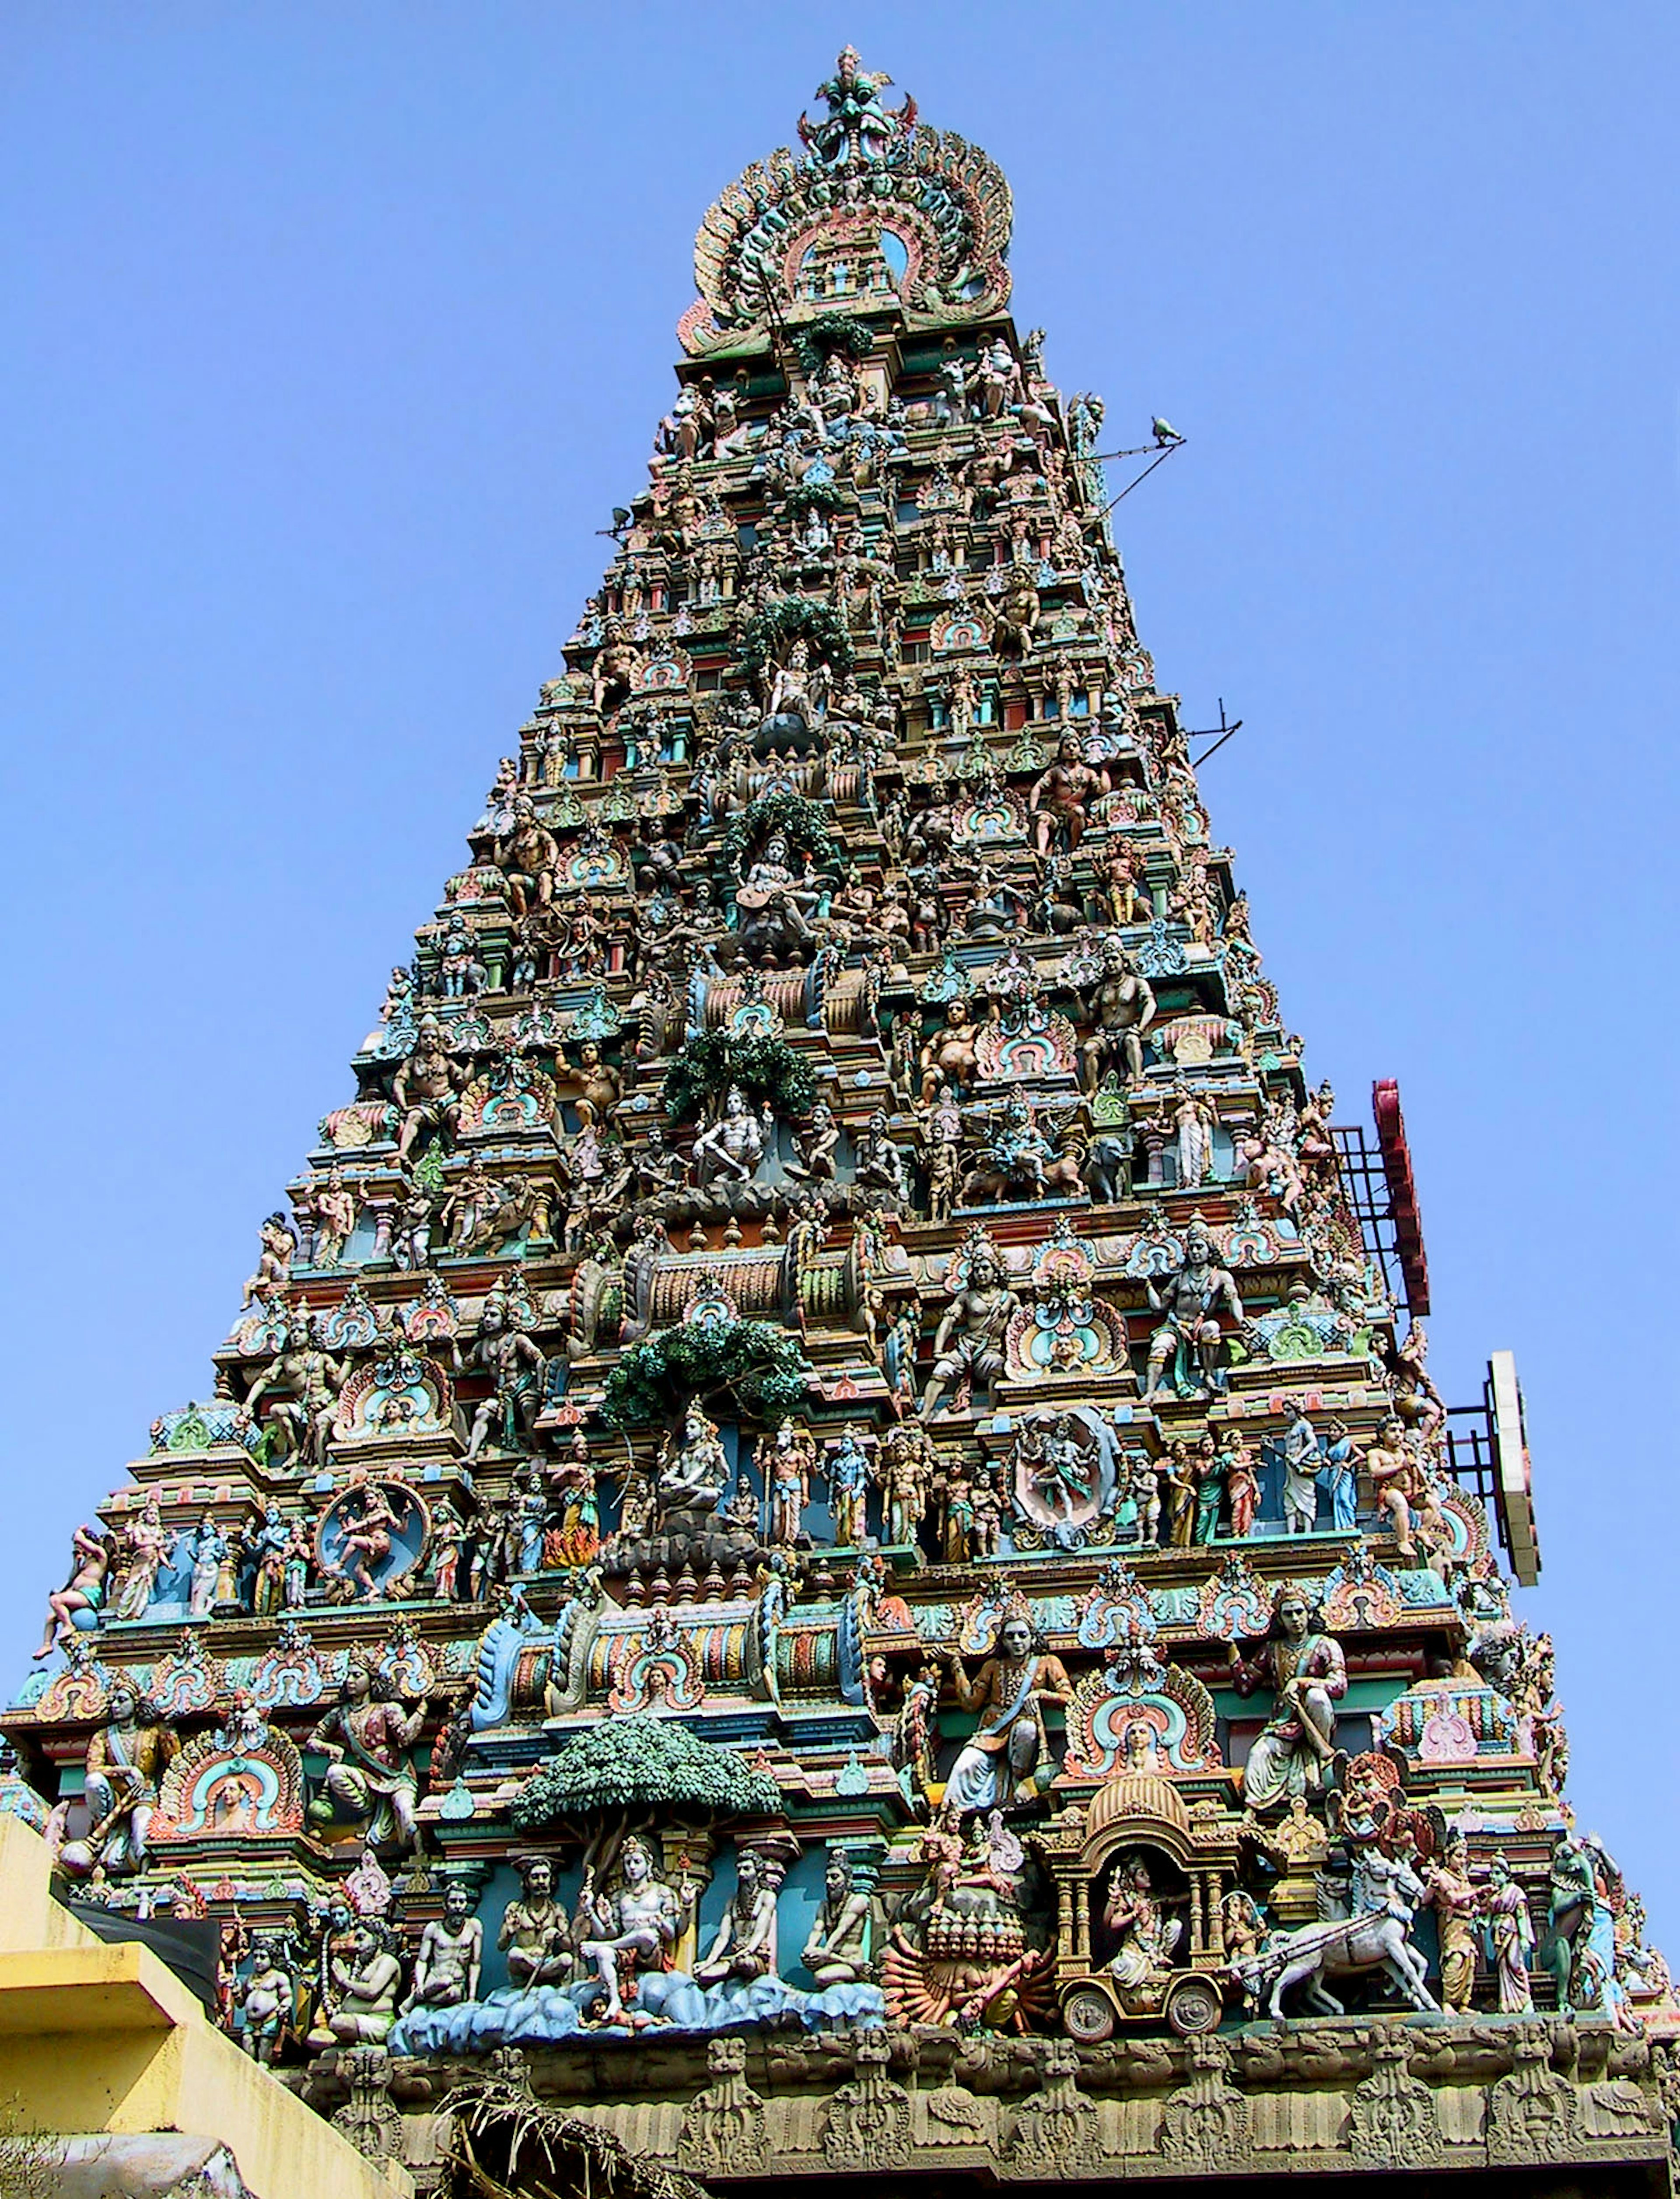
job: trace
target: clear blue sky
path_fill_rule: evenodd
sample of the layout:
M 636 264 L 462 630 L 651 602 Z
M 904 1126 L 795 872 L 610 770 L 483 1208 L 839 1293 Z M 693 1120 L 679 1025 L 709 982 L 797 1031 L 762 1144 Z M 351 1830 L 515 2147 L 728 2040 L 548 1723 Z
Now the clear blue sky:
M 1247 726 L 1205 775 L 1288 1018 L 1355 1111 L 1377 1074 L 1402 1081 L 1435 1281 L 1435 1366 L 1451 1398 L 1475 1397 L 1488 1349 L 1514 1347 L 1526 1383 L 1546 1572 L 1525 1615 L 1556 1632 L 1579 1811 L 1645 1888 L 1660 1936 L 1680 1957 L 1673 1659 L 1675 1107 L 1677 166 L 1680 20 L 1671 6 L 1445 5 L 801 5 L 10 4 L 0 59 L 1 698 L 7 957 L 4 1670 L 20 1671 L 75 1523 L 121 1475 L 155 1411 L 204 1392 L 265 1213 L 350 1080 L 345 1065 L 442 881 L 603 558 L 593 531 L 643 479 L 704 206 L 741 166 L 783 143 L 844 40 L 1000 162 L 1015 187 L 1017 318 L 1047 326 L 1052 375 L 1105 395 L 1119 430 L 1166 412 L 1191 441 L 1119 514 L 1141 631 L 1195 725 L 1224 697 Z

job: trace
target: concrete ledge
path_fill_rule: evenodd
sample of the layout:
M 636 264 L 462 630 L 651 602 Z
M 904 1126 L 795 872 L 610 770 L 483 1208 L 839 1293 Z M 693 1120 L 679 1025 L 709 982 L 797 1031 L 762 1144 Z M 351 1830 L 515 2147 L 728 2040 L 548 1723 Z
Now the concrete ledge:
M 128 2138 L 166 2132 L 218 2142 L 230 2150 L 251 2199 L 412 2199 L 413 2180 L 400 2165 L 375 2165 L 219 2031 L 207 2018 L 197 1999 L 149 1949 L 132 1942 L 105 1943 L 85 1928 L 50 1896 L 51 1859 L 43 1841 L 15 1817 L 0 1817 L 0 2097 L 16 2097 L 26 2128 L 55 2135 L 108 2133 Z

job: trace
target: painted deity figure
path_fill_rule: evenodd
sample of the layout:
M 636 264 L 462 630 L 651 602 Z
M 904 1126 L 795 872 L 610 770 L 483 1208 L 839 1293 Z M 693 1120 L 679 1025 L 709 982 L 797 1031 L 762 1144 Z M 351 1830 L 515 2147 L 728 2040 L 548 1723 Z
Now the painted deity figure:
M 580 1947 L 580 1958 L 592 1969 L 603 1991 L 604 2021 L 622 2022 L 626 2017 L 621 1982 L 667 1960 L 682 1928 L 684 1905 L 677 1893 L 656 1874 L 652 1855 L 641 1837 L 633 1834 L 626 1837 L 619 1853 L 620 1883 L 613 1893 L 596 1893 L 592 1868 L 586 1870 L 579 1905 L 579 1926 L 586 1933 Z
M 128 1524 L 124 1535 L 124 1562 L 113 1612 L 114 1619 L 129 1620 L 142 1619 L 155 1597 L 158 1577 L 168 1551 L 169 1537 L 162 1525 L 159 1496 L 154 1491 L 149 1492 L 139 1517 Z
M 1293 1417 L 1279 1448 L 1283 1467 L 1283 1508 L 1286 1531 L 1292 1534 L 1313 1532 L 1315 1528 L 1321 1455 L 1320 1438 L 1304 1406 L 1298 1400 L 1291 1402 Z
M 960 1751 L 946 1786 L 943 1811 L 954 1823 L 971 1811 L 1008 1807 L 1050 1759 L 1044 1718 L 1045 1706 L 1070 1701 L 1073 1689 L 1060 1659 L 1035 1651 L 1031 1624 L 1024 1614 L 1011 1612 L 1000 1623 L 993 1650 L 971 1683 L 960 1655 L 953 1652 L 947 1660 L 948 1676 L 958 1705 L 967 1712 L 979 1712 L 979 1724 Z
M 1442 2005 L 1450 2011 L 1464 2014 L 1469 2009 L 1475 1974 L 1477 1917 L 1481 1898 L 1467 1871 L 1467 1846 L 1462 1835 L 1455 1833 L 1448 1838 L 1441 1858 L 1425 1871 L 1426 1904 L 1435 1910 L 1439 1942 Z
M 825 676 L 821 668 L 811 666 L 808 645 L 802 638 L 795 639 L 786 663 L 778 668 L 771 685 L 767 715 L 771 718 L 793 717 L 808 732 L 814 729 L 820 715 Z
M 251 1595 L 251 1608 L 254 1616 L 272 1616 L 284 1607 L 284 1580 L 286 1559 L 293 1532 L 278 1504 L 271 1502 L 265 1506 L 260 1520 L 248 1531 L 245 1546 L 247 1554 L 255 1559 L 255 1570 Z
M 1152 989 L 1134 968 L 1123 941 L 1112 931 L 1105 936 L 1100 952 L 1098 979 L 1092 1005 L 1093 1029 L 1080 1044 L 1081 1080 L 1086 1092 L 1095 1092 L 1110 1068 L 1122 1068 L 1127 1083 L 1138 1084 L 1143 1078 L 1143 1034 L 1153 1019 L 1157 1005 Z
M 1409 1560 L 1419 1557 L 1418 1537 L 1423 1538 L 1425 1560 L 1437 1549 L 1450 1546 L 1450 1534 L 1428 1466 L 1408 1438 L 1399 1415 L 1390 1414 L 1379 1426 L 1376 1442 L 1366 1449 L 1365 1462 L 1380 1509 L 1387 1514 L 1395 1531 L 1397 1554 Z
M 717 1178 L 731 1183 L 750 1182 L 757 1175 L 767 1152 L 763 1125 L 750 1107 L 744 1092 L 738 1084 L 728 1088 L 722 1114 L 696 1139 L 692 1151 L 697 1184 L 703 1187 Z
M 1236 1692 L 1245 1696 L 1268 1684 L 1275 1693 L 1272 1718 L 1251 1747 L 1243 1781 L 1243 1797 L 1250 1808 L 1262 1812 L 1286 1805 L 1294 1797 L 1313 1797 L 1324 1791 L 1334 1755 L 1335 1705 L 1347 1692 L 1345 1653 L 1333 1637 L 1323 1631 L 1313 1607 L 1301 1589 L 1286 1583 L 1276 1593 L 1271 1632 L 1255 1659 L 1245 1659 L 1234 1641 L 1228 1648 Z
M 65 1868 L 90 1870 L 97 1864 L 110 1873 L 141 1871 L 150 1860 L 148 1835 L 164 1774 L 180 1752 L 180 1737 L 132 1685 L 122 1680 L 110 1690 L 106 1723 L 90 1740 L 85 1762 L 85 1793 L 91 1824 L 84 1840 L 62 1852 Z
M 919 1408 L 922 1418 L 930 1417 L 953 1385 L 989 1391 L 1004 1370 L 1003 1340 L 1009 1320 L 1021 1304 L 1018 1296 L 1006 1280 L 1001 1259 L 989 1244 L 979 1243 L 968 1259 L 966 1277 L 953 1297 L 935 1333 L 933 1367 Z
M 498 1935 L 498 1946 L 505 1953 L 509 1983 L 518 1990 L 565 1984 L 575 1969 L 569 1921 L 553 1892 L 553 1867 L 546 1857 L 530 1857 L 519 1860 L 522 1893 L 505 1908 Z
M 381 1572 L 393 1554 L 393 1534 L 402 1524 L 383 1486 L 369 1483 L 349 1493 L 341 1519 L 341 1541 L 335 1569 L 354 1585 L 365 1600 L 376 1599 L 382 1592 Z
M 901 1422 L 890 1428 L 882 1443 L 880 1459 L 885 1510 L 886 1542 L 894 1547 L 915 1544 L 932 1490 L 936 1462 L 931 1442 L 924 1430 L 913 1423 Z
M 809 1499 L 814 1450 L 809 1432 L 786 1420 L 773 1433 L 761 1441 L 754 1460 L 762 1476 L 769 1516 L 769 1538 L 772 1543 L 790 1549 L 804 1538 L 803 1510 Z
M 277 1464 L 324 1468 L 336 1418 L 338 1397 L 347 1374 L 345 1363 L 334 1358 L 316 1341 L 312 1320 L 306 1308 L 298 1307 L 288 1326 L 285 1345 L 255 1379 L 244 1401 L 254 1419 L 259 1405 L 265 1397 L 273 1399 L 265 1427 L 270 1458 Z
M 49 1595 L 49 1616 L 40 1647 L 33 1654 L 37 1662 L 50 1657 L 56 1648 L 67 1648 L 76 1637 L 75 1617 L 81 1613 L 97 1614 L 104 1598 L 112 1554 L 110 1538 L 96 1535 L 85 1523 L 73 1531 L 71 1572 L 63 1587 Z
M 312 1186 L 309 1202 L 310 1216 L 313 1225 L 312 1263 L 318 1268 L 338 1267 L 357 1223 L 358 1204 L 355 1193 L 345 1184 L 341 1167 L 335 1163 L 325 1181 Z
M 1259 1497 L 1259 1488 L 1253 1454 L 1235 1426 L 1228 1427 L 1222 1439 L 1221 1463 L 1230 1512 L 1229 1531 L 1234 1539 L 1245 1539 L 1252 1532 Z
M 729 1484 L 730 1473 L 727 1457 L 714 1423 L 696 1406 L 691 1406 L 668 1441 L 659 1470 L 658 1495 L 662 1504 L 688 1508 L 698 1504 L 714 1506 Z
M 374 1676 L 365 1663 L 353 1659 L 341 1684 L 337 1702 L 320 1721 L 305 1745 L 327 1757 L 322 1795 L 311 1804 L 309 1814 L 318 1823 L 343 1819 L 363 1829 L 370 1846 L 389 1839 L 405 1852 L 417 1846 L 418 1835 L 415 1817 L 417 1782 L 406 1753 L 418 1742 L 428 1706 L 423 1697 L 411 1712 L 376 1694 Z
M 532 1338 L 511 1322 L 505 1306 L 492 1294 L 483 1304 L 471 1356 L 474 1366 L 491 1377 L 492 1389 L 475 1411 L 465 1455 L 468 1462 L 476 1459 L 494 1432 L 499 1449 L 517 1449 L 522 1435 L 528 1433 L 538 1409 L 545 1362 L 540 1349 Z
M 1219 1359 L 1222 1335 L 1218 1315 L 1222 1312 L 1240 1325 L 1245 1314 L 1233 1274 L 1217 1264 L 1210 1233 L 1199 1216 L 1193 1216 L 1186 1229 L 1183 1263 L 1162 1292 L 1152 1280 L 1146 1286 L 1149 1306 L 1165 1318 L 1151 1337 L 1144 1403 L 1149 1403 L 1167 1394 L 1168 1362 L 1172 1362 L 1172 1391 L 1181 1398 L 1220 1392 L 1225 1385 Z
M 1159 2004 L 1156 1998 L 1170 1975 L 1172 1959 L 1185 1931 L 1183 1922 L 1164 1912 L 1142 1858 L 1123 1858 L 1117 1864 L 1104 1910 L 1103 1924 L 1118 1942 L 1105 1967 L 1127 2004 Z
M 421 1934 L 411 1988 L 403 2009 L 454 2007 L 476 1999 L 482 1963 L 483 1926 L 473 1911 L 472 1893 L 464 1881 L 455 1877 L 445 1886 L 442 1918 L 429 1922 Z
M 241 1312 L 258 1300 L 267 1300 L 285 1291 L 290 1279 L 291 1267 L 298 1248 L 297 1236 L 281 1212 L 269 1215 L 261 1226 L 260 1233 L 260 1257 L 257 1271 L 244 1283 Z
M 458 1118 L 461 1075 L 444 1044 L 441 1027 L 435 1015 L 426 1014 L 417 1026 L 413 1048 L 396 1071 L 392 1086 L 392 1099 L 399 1114 L 397 1158 L 399 1164 L 405 1163 L 423 1132 L 429 1131 L 447 1147 L 452 1145 Z
M 1502 1849 L 1490 1858 L 1488 1884 L 1481 1892 L 1481 1907 L 1486 1921 L 1486 1950 L 1496 1978 L 1500 2010 L 1508 2014 L 1530 2014 L 1533 2007 L 1529 1963 L 1537 1939 L 1525 1892 L 1512 1874 L 1508 1859 Z
M 539 822 L 530 797 L 520 795 L 514 800 L 510 828 L 494 843 L 493 860 L 506 878 L 510 907 L 516 919 L 523 919 L 531 908 L 548 906 L 553 897 L 560 852 L 554 835 Z
M 773 831 L 735 894 L 739 921 L 738 940 L 742 955 L 752 964 L 773 967 L 781 963 L 799 959 L 813 940 L 810 919 L 822 896 L 818 888 L 795 872 L 792 846 L 785 833 Z
M 271 1937 L 259 1934 L 252 1939 L 250 1968 L 241 1997 L 241 2033 L 246 2051 L 260 2063 L 271 2062 L 281 2036 L 291 2019 L 296 1999 L 292 1977 L 278 1958 L 276 1943 Z
M 827 1462 L 831 1516 L 834 1541 L 842 1549 L 861 1548 L 866 1538 L 866 1499 L 870 1471 L 868 1460 L 855 1429 L 848 1426 Z
M 818 1908 L 801 1959 L 820 1988 L 867 1981 L 871 1974 L 872 1916 L 868 1897 L 856 1887 L 853 1867 L 843 1853 L 831 1849 L 825 1864 L 824 1899 Z
M 1045 856 L 1059 834 L 1070 853 L 1076 852 L 1084 832 L 1090 801 L 1111 790 L 1108 774 L 1085 763 L 1077 737 L 1064 733 L 1058 744 L 1056 760 L 1035 781 L 1027 797 L 1036 854 Z
M 401 1961 L 391 1947 L 386 1929 L 365 1920 L 357 1922 L 340 1939 L 328 1963 L 333 2004 L 328 2024 L 333 2039 L 346 2044 L 382 2044 L 395 2023 L 401 1976 Z
M 693 1972 L 697 1983 L 708 1987 L 728 1982 L 747 1984 L 777 1974 L 778 1958 L 776 1889 L 763 1858 L 750 1848 L 737 1852 L 737 1888 L 726 1907 L 709 1951 Z

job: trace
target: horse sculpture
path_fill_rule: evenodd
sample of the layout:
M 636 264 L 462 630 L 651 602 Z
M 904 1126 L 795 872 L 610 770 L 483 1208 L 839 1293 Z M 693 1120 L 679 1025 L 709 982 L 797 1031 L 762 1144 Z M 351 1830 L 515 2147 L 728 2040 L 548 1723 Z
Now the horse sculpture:
M 1275 2020 L 1284 2017 L 1284 1997 L 1297 1986 L 1304 1986 L 1303 2009 L 1316 2014 L 1345 2015 L 1345 2004 L 1327 1989 L 1326 1980 L 1385 1973 L 1413 2009 L 1438 2011 L 1438 2004 L 1428 1991 L 1425 1958 L 1410 1945 L 1409 1934 L 1416 1906 L 1423 1899 L 1426 1887 L 1404 1861 L 1373 1852 L 1361 1858 L 1355 1879 L 1355 1912 L 1348 1917 L 1317 1922 L 1274 1939 L 1230 1964 L 1230 1975 L 1255 1999 L 1269 1987 L 1268 2012 Z

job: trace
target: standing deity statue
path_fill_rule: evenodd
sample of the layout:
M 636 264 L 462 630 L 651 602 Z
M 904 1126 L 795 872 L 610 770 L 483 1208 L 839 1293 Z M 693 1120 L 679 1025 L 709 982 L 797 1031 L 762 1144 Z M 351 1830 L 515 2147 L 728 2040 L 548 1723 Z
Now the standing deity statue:
M 1467 1845 L 1461 1833 L 1450 1835 L 1440 1858 L 1425 1869 L 1426 1904 L 1436 1912 L 1440 1954 L 1441 2000 L 1444 2009 L 1461 2015 L 1469 2009 L 1475 1974 L 1476 1919 L 1481 1898 L 1467 1871 Z
M 1157 1005 L 1152 989 L 1135 969 L 1119 935 L 1110 932 L 1103 938 L 1096 988 L 1090 1007 L 1094 1028 L 1080 1044 L 1081 1082 L 1087 1093 L 1095 1092 L 1110 1068 L 1122 1069 L 1128 1084 L 1140 1083 L 1144 1072 L 1142 1035 L 1153 1019 Z
M 469 1462 L 476 1459 L 493 1434 L 497 1448 L 516 1451 L 533 1426 L 540 1405 L 545 1365 L 544 1355 L 534 1339 L 511 1321 L 505 1304 L 493 1292 L 484 1302 L 470 1357 L 471 1367 L 488 1376 L 492 1386 L 474 1413 L 465 1456 Z
M 929 1418 L 954 1384 L 964 1390 L 989 1389 L 1004 1370 L 1003 1339 L 1010 1317 L 1019 1309 L 1019 1297 L 1006 1280 L 1001 1257 L 986 1239 L 977 1241 L 967 1261 L 966 1275 L 941 1320 L 934 1340 L 934 1364 L 919 1407 L 922 1418 Z
M 870 1471 L 869 1461 L 855 1428 L 849 1426 L 826 1462 L 831 1528 L 834 1544 L 842 1549 L 860 1549 L 867 1538 L 866 1505 Z
M 307 1204 L 313 1227 L 312 1263 L 318 1268 L 338 1267 L 355 1228 L 359 1206 L 355 1193 L 345 1184 L 341 1167 L 335 1163 L 324 1182 L 312 1184 Z
M 112 1614 L 116 1619 L 132 1620 L 143 1618 L 155 1595 L 157 1580 L 169 1548 L 169 1537 L 162 1524 L 159 1496 L 155 1490 L 148 1493 L 140 1516 L 128 1523 L 124 1531 L 122 1564 Z
M 885 1539 L 890 1547 L 915 1544 L 932 1490 L 937 1464 L 933 1446 L 925 1431 L 913 1422 L 901 1421 L 889 1429 L 883 1440 L 880 1453 L 880 1467 L 885 1508 Z
M 1480 1905 L 1486 1920 L 1486 1940 L 1489 1959 L 1496 1973 L 1500 2011 L 1506 2014 L 1528 2015 L 1534 2009 L 1528 1961 L 1537 1941 L 1525 1892 L 1513 1875 L 1508 1857 L 1502 1849 L 1491 1856 L 1488 1883 L 1481 1891 Z
M 809 1431 L 786 1420 L 772 1434 L 760 1439 L 754 1459 L 762 1479 L 769 1519 L 768 1533 L 770 1543 L 787 1549 L 810 1539 L 804 1531 L 803 1513 L 810 1495 L 810 1479 L 814 1463 L 814 1449 Z
M 412 1049 L 396 1071 L 392 1086 L 392 1100 L 398 1111 L 397 1158 L 400 1164 L 405 1163 L 423 1131 L 429 1131 L 448 1149 L 452 1146 L 459 1114 L 459 1093 L 464 1079 L 445 1046 L 441 1027 L 435 1015 L 423 1015 L 417 1027 Z

